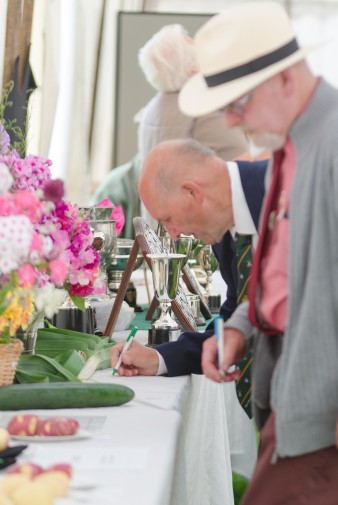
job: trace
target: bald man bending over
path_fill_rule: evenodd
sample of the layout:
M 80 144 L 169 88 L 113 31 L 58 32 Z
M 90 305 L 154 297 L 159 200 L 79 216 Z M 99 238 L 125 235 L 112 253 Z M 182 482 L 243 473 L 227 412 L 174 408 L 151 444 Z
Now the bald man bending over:
M 211 150 L 194 141 L 171 140 L 161 143 L 149 154 L 144 163 L 139 180 L 139 194 L 141 199 L 151 215 L 166 227 L 172 239 L 176 239 L 180 234 L 193 235 L 205 243 L 214 244 L 221 241 L 223 236 L 234 224 L 230 178 L 224 161 L 214 155 Z M 212 218 L 217 215 L 217 219 Z
M 225 321 L 231 316 L 237 305 L 237 261 L 235 255 L 235 233 L 251 236 L 256 239 L 260 211 L 264 194 L 264 182 L 267 160 L 256 162 L 240 161 L 226 163 L 211 150 L 191 139 L 167 141 L 157 145 L 148 156 L 143 167 L 140 180 L 140 193 L 152 215 L 162 220 L 174 239 L 180 233 L 193 233 L 204 241 L 213 243 L 213 249 L 219 262 L 221 275 L 227 286 L 227 297 L 222 306 L 220 312 Z M 128 351 L 123 354 L 119 375 L 164 375 L 175 376 L 193 373 L 202 374 L 201 361 L 202 343 L 214 334 L 212 322 L 204 332 L 183 332 L 176 342 L 169 342 L 150 348 L 134 342 Z M 112 366 L 114 367 L 123 347 L 123 342 L 112 347 Z

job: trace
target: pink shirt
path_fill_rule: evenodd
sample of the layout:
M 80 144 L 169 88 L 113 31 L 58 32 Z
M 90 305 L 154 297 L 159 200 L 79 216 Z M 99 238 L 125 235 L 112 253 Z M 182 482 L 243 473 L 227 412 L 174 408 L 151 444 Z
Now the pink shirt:
M 270 213 L 269 226 L 272 232 L 268 234 L 264 257 L 262 258 L 260 275 L 261 293 L 260 313 L 265 323 L 281 332 L 285 331 L 287 321 L 288 301 L 288 264 L 289 242 L 289 220 L 288 213 L 291 190 L 296 167 L 296 157 L 294 148 L 289 138 L 283 147 L 284 151 L 284 156 L 281 167 L 281 176 L 279 196 L 276 203 L 276 209 Z M 316 83 L 311 94 L 297 117 L 301 116 L 308 106 L 321 78 L 317 78 Z
M 288 215 L 290 196 L 296 164 L 295 153 L 291 140 L 287 140 L 284 146 L 284 157 L 282 163 L 280 181 L 279 194 L 274 211 L 270 213 L 269 225 L 270 233 L 268 234 L 264 257 L 262 258 L 260 279 L 261 287 L 261 297 L 260 310 L 262 318 L 268 325 L 282 332 L 285 331 L 287 316 L 288 288 L 288 262 L 289 240 L 289 220 Z

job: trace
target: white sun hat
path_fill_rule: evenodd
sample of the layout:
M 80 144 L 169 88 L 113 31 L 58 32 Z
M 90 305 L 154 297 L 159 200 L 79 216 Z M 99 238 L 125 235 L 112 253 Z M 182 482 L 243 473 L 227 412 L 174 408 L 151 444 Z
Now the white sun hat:
M 183 87 L 179 96 L 179 107 L 184 114 L 193 117 L 201 116 L 219 109 L 237 99 L 263 82 L 299 61 L 305 58 L 307 54 L 318 46 L 299 47 L 291 21 L 283 7 L 274 1 L 243 3 L 231 7 L 211 18 L 198 30 L 194 38 L 196 51 L 200 72 L 194 75 Z

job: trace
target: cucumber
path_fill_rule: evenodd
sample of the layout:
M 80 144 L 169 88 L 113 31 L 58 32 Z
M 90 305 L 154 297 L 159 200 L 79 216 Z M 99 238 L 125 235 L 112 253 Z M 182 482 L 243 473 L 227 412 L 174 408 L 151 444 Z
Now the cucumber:
M 128 402 L 134 398 L 134 391 L 127 386 L 116 384 L 112 384 L 56 382 L 50 383 L 35 383 L 17 384 L 6 386 L 0 388 L 0 410 L 10 410 L 39 409 L 85 408 L 112 406 L 117 406 Z

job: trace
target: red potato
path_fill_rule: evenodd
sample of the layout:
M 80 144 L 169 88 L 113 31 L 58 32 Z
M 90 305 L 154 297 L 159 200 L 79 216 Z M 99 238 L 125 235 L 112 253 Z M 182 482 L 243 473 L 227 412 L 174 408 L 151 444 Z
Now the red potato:
M 39 417 L 35 415 L 25 414 L 18 414 L 11 419 L 8 424 L 7 429 L 10 435 L 31 436 L 36 435 L 37 428 L 39 420 Z
M 38 424 L 36 434 L 40 436 L 59 436 L 74 435 L 78 431 L 79 425 L 77 420 L 65 417 L 52 417 L 44 420 L 40 420 Z
M 63 472 L 70 478 L 71 478 L 73 473 L 73 469 L 71 465 L 69 464 L 63 463 L 59 463 L 51 466 L 45 470 L 46 472 L 51 471 L 59 471 Z
M 13 465 L 8 469 L 7 473 L 10 474 L 19 474 L 27 476 L 30 480 L 34 478 L 38 475 L 44 472 L 44 469 L 40 466 L 36 464 L 32 463 L 25 463 L 23 464 L 17 464 Z

